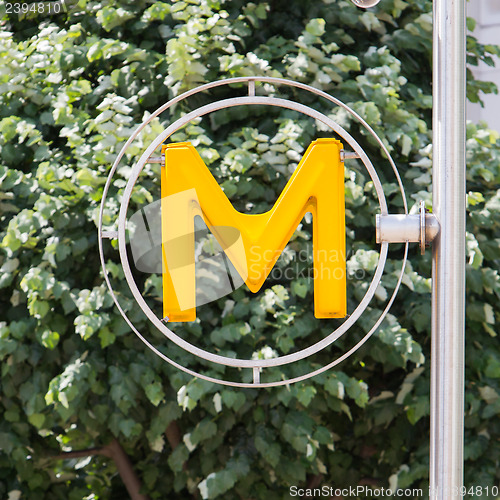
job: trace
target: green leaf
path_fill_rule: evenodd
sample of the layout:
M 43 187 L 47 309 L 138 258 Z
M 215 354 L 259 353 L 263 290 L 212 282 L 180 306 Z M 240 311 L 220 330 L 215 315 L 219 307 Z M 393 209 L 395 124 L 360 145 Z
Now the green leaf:
M 191 443 L 195 446 L 202 441 L 209 439 L 215 436 L 217 432 L 217 425 L 210 419 L 204 419 L 197 425 L 191 435 Z
M 466 18 L 467 30 L 471 31 L 471 32 L 475 30 L 476 24 L 476 20 L 470 17 L 468 17 Z
M 414 425 L 424 416 L 429 415 L 430 409 L 428 396 L 423 396 L 417 398 L 416 402 L 412 402 L 410 407 L 407 411 L 407 416 L 410 423 Z
M 209 499 L 216 498 L 226 492 L 233 487 L 237 479 L 236 474 L 230 470 L 223 470 L 223 471 L 212 473 L 207 476 L 208 477 L 199 483 L 198 488 L 203 499 Z
M 145 386 L 145 391 L 147 396 L 149 400 L 154 406 L 158 406 L 164 398 L 165 394 L 161 383 L 157 381 L 152 383 Z
M 41 338 L 41 342 L 43 346 L 49 349 L 53 350 L 58 345 L 60 338 L 60 337 L 59 333 L 48 330 L 45 330 L 42 335 Z
M 105 348 L 111 345 L 115 342 L 116 338 L 116 335 L 109 330 L 109 328 L 105 326 L 99 330 L 99 335 L 101 348 Z
M 139 436 L 142 429 L 142 426 L 133 419 L 121 419 L 118 425 L 120 430 L 125 437 L 129 438 L 135 436 Z
M 31 315 L 38 319 L 42 319 L 46 316 L 50 309 L 50 304 L 46 301 L 40 300 L 34 297 L 33 299 L 29 301 L 29 311 Z
M 291 289 L 293 294 L 303 299 L 305 298 L 308 292 L 309 288 L 307 281 L 303 278 L 298 279 L 300 280 L 296 280 L 292 282 Z
M 334 376 L 328 378 L 325 383 L 325 387 L 326 391 L 336 398 L 340 399 L 344 399 L 345 389 L 344 384 Z
M 361 407 L 364 407 L 367 403 L 369 398 L 368 393 L 368 389 L 367 385 L 363 381 L 359 381 L 352 378 L 350 378 L 346 386 L 346 391 L 348 396 L 355 400 L 356 404 Z
M 305 29 L 307 30 L 305 31 L 315 36 L 321 37 L 325 32 L 325 24 L 326 26 L 325 20 L 320 18 L 315 18 L 317 19 L 311 19 L 307 24 Z
M 493 378 L 500 378 L 500 359 L 497 357 L 490 356 L 488 359 L 484 373 L 486 377 Z
M 297 393 L 297 398 L 298 400 L 303 406 L 308 407 L 315 395 L 316 395 L 317 391 L 315 387 L 311 385 L 306 385 L 308 386 L 304 386 L 300 387 Z
M 28 417 L 28 421 L 34 426 L 39 429 L 42 428 L 43 425 L 45 421 L 45 415 L 39 413 L 35 413 L 33 414 L 32 414 Z
M 122 8 L 115 9 L 115 8 L 107 6 L 97 12 L 97 20 L 103 27 L 108 32 L 121 25 L 130 19 L 134 17 L 134 13 L 129 12 Z
M 479 392 L 481 396 L 481 397 L 486 403 L 491 404 L 495 403 L 500 397 L 498 393 L 493 387 L 487 386 L 482 386 L 484 387 L 479 387 Z
M 238 411 L 242 407 L 246 400 L 244 394 L 239 391 L 230 390 L 225 388 L 221 393 L 223 405 L 234 410 L 234 411 Z
M 276 467 L 278 465 L 281 455 L 281 446 L 277 443 L 270 442 L 261 437 L 257 436 L 254 443 L 257 450 L 262 456 L 266 462 L 270 464 L 272 467 Z

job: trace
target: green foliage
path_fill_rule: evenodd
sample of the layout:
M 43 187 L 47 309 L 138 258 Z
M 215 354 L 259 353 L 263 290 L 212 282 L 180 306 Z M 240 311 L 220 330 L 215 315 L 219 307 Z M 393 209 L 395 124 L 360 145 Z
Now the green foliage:
M 125 498 L 127 494 L 111 459 L 99 456 L 53 461 L 51 455 L 105 445 L 115 436 L 127 451 L 149 498 L 287 498 L 289 486 L 322 483 L 344 488 L 363 482 L 386 487 L 426 487 L 428 477 L 430 306 L 430 256 L 411 255 L 400 292 L 386 321 L 358 353 L 329 371 L 299 384 L 268 390 L 237 390 L 194 379 L 163 362 L 143 345 L 120 316 L 105 285 L 98 257 L 96 227 L 105 180 L 117 153 L 138 124 L 162 103 L 199 84 L 222 78 L 250 75 L 283 77 L 313 85 L 340 98 L 365 118 L 382 138 L 401 170 L 411 207 L 421 198 L 431 207 L 431 0 L 388 0 L 365 12 L 345 0 L 256 2 L 212 0 L 162 2 L 81 0 L 64 14 L 49 16 L 3 17 L 0 46 L 0 356 L 2 372 L 0 438 L 0 496 L 40 499 Z M 499 485 L 500 356 L 497 343 L 500 289 L 500 179 L 499 134 L 481 125 L 468 124 L 467 304 L 466 485 Z M 312 225 L 305 219 L 277 264 L 277 270 L 294 266 L 295 278 L 273 277 L 256 297 L 243 288 L 198 310 L 198 321 L 172 327 L 180 336 L 202 348 L 226 356 L 263 359 L 294 352 L 322 339 L 336 327 L 336 322 L 312 318 L 313 285 L 308 275 Z M 193 142 L 237 209 L 258 213 L 270 208 L 311 140 L 329 133 L 319 124 L 288 111 L 237 108 L 194 121 L 173 138 Z M 361 300 L 379 257 L 373 227 L 377 204 L 370 178 L 356 161 L 346 163 L 346 211 L 348 254 L 348 297 L 350 310 Z M 113 286 L 137 328 L 176 361 L 214 377 L 251 381 L 251 375 L 195 360 L 161 337 L 137 310 L 126 285 L 115 246 L 106 244 L 105 253 Z M 401 252 L 391 251 L 386 273 L 371 305 L 355 327 L 326 351 L 283 371 L 290 378 L 321 367 L 345 352 L 371 328 L 395 286 Z M 401 203 L 393 177 L 376 144 L 342 111 L 301 92 L 258 86 L 256 91 L 294 98 L 327 114 L 357 137 L 381 173 L 391 210 L 400 211 Z M 106 228 L 114 223 L 131 165 L 166 124 L 207 101 L 203 95 L 154 120 L 131 147 L 113 179 L 103 217 Z M 158 170 L 148 164 L 132 196 L 132 211 L 159 198 Z M 491 63 L 499 48 L 481 45 L 471 35 L 467 47 L 469 64 Z M 160 280 L 156 275 L 138 277 L 150 303 L 158 305 Z M 495 87 L 468 74 L 468 98 L 475 102 Z M 174 449 L 164 433 L 173 421 L 181 430 L 181 441 Z M 262 380 L 280 378 L 281 370 L 262 372 Z

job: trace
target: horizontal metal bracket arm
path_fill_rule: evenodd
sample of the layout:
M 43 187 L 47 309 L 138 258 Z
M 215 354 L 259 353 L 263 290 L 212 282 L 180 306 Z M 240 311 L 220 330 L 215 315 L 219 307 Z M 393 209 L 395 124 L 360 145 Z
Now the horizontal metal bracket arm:
M 438 234 L 440 229 L 440 225 L 438 220 L 434 214 L 430 213 L 426 213 L 423 204 L 420 205 L 420 214 L 400 214 L 376 215 L 376 239 L 377 243 L 393 243 L 416 242 L 420 243 L 422 254 L 425 252 L 425 246 L 431 243 Z

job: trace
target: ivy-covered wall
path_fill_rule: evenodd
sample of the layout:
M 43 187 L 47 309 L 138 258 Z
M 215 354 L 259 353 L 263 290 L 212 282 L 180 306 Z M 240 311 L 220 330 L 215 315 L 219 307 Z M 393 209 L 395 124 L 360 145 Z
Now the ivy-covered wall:
M 234 389 L 197 380 L 161 361 L 131 332 L 112 301 L 102 275 L 97 248 L 97 220 L 105 180 L 118 151 L 136 127 L 163 102 L 202 83 L 235 76 L 276 76 L 307 83 L 338 97 L 366 119 L 384 141 L 400 168 L 411 209 L 422 199 L 431 209 L 431 60 L 432 4 L 430 0 L 386 0 L 365 12 L 346 0 L 278 0 L 270 2 L 199 0 L 165 2 L 81 0 L 64 14 L 3 15 L 0 37 L 0 349 L 2 376 L 0 394 L 0 498 L 80 500 L 84 499 L 165 498 L 289 499 L 291 487 L 342 487 L 427 488 L 429 440 L 430 258 L 412 246 L 401 289 L 386 321 L 360 351 L 333 369 L 302 383 L 270 390 Z M 500 165 L 498 134 L 481 125 L 467 125 L 467 282 L 465 448 L 467 485 L 500 486 L 500 353 L 497 340 L 500 291 Z M 300 258 L 311 246 L 311 223 L 305 219 L 277 265 L 297 270 L 291 279 L 276 274 L 256 296 L 244 288 L 198 309 L 198 321 L 172 327 L 184 339 L 212 352 L 244 358 L 283 355 L 307 347 L 332 331 L 338 322 L 313 319 L 313 285 L 307 274 L 312 262 Z M 236 208 L 258 214 L 270 208 L 312 139 L 332 135 L 308 118 L 287 110 L 253 108 L 221 111 L 191 123 L 175 135 L 175 141 L 192 141 Z M 361 300 L 377 262 L 379 249 L 374 236 L 374 216 L 378 209 L 372 183 L 361 163 L 350 160 L 345 171 L 349 312 Z M 140 331 L 178 363 L 219 378 L 245 378 L 243 374 L 194 359 L 159 335 L 137 308 L 125 283 L 116 248 L 107 243 L 105 253 L 112 281 L 123 306 Z M 366 313 L 343 338 L 317 356 L 283 369 L 288 378 L 323 366 L 346 351 L 371 328 L 395 286 L 402 248 L 393 247 L 382 284 Z M 173 120 L 211 99 L 244 93 L 238 86 L 194 98 L 154 120 L 126 155 L 112 183 L 104 216 L 105 226 L 116 218 L 130 168 L 154 137 Z M 360 141 L 381 174 L 391 211 L 402 211 L 394 177 L 378 147 L 352 119 L 327 102 L 290 89 L 257 86 L 257 92 L 296 99 L 334 118 Z M 159 198 L 158 168 L 147 165 L 134 191 L 131 212 Z M 161 305 L 160 278 L 155 275 L 136 275 L 150 304 Z M 468 61 L 471 66 L 499 51 L 468 37 Z M 476 102 L 495 87 L 469 75 L 468 98 Z

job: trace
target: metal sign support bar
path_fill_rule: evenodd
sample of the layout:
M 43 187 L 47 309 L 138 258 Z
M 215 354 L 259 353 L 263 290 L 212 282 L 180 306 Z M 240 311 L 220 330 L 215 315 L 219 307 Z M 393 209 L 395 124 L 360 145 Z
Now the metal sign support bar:
M 426 213 L 423 202 L 420 203 L 420 214 L 389 214 L 385 215 L 379 214 L 376 215 L 376 243 L 386 242 L 391 243 L 414 242 L 419 242 L 422 250 L 422 255 L 425 251 L 425 246 L 430 244 L 436 237 L 440 229 L 439 223 L 435 215 L 431 213 Z
M 463 457 L 465 294 L 465 139 L 465 57 L 466 51 L 465 0 L 434 0 L 433 83 L 433 211 L 440 224 L 440 231 L 433 243 L 432 328 L 430 433 L 430 500 L 450 499 L 463 484 Z

